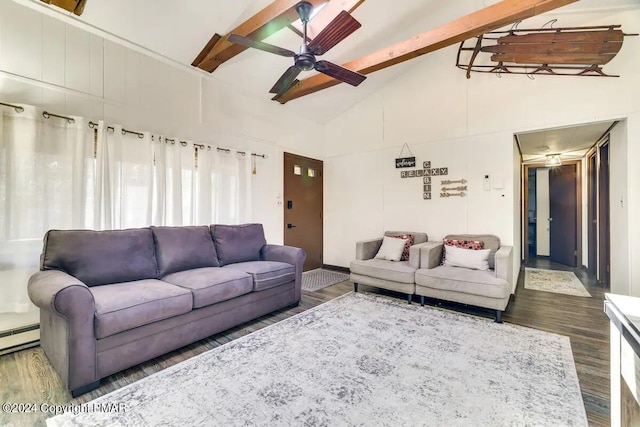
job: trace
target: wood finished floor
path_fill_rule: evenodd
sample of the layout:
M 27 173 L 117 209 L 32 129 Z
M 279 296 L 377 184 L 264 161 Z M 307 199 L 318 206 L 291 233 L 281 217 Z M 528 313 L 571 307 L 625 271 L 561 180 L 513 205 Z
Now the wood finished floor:
M 602 309 L 605 290 L 595 285 L 595 281 L 581 270 L 574 270 L 542 260 L 535 260 L 528 264 L 532 267 L 570 270 L 575 272 L 593 297 L 589 298 L 569 296 L 524 289 L 524 273 L 520 274 L 515 297 L 511 300 L 503 317 L 506 322 L 569 336 L 571 343 L 582 393 L 590 426 L 610 426 L 609 411 L 609 333 L 608 320 Z M 71 403 L 84 403 L 187 359 L 342 295 L 352 290 L 351 282 L 344 282 L 316 292 L 304 292 L 301 304 L 296 308 L 280 311 L 216 335 L 104 379 L 99 388 L 74 400 L 63 387 L 58 376 L 53 370 L 42 350 L 38 347 L 0 356 L 0 403 L 13 402 L 59 405 Z M 0 426 L 25 426 L 44 425 L 46 418 L 53 415 L 39 412 L 24 414 L 8 414 L 0 411 Z M 426 301 L 430 304 L 492 318 L 491 311 L 446 302 Z M 377 293 L 393 298 L 405 298 L 401 295 L 361 285 L 361 291 Z

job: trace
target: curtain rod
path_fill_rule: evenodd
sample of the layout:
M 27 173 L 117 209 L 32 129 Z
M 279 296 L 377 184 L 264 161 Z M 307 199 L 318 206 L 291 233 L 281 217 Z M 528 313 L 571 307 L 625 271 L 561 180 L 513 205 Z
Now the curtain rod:
M 125 129 L 126 128 L 122 128 L 121 131 L 122 135 L 128 134 L 132 134 L 137 135 L 140 139 L 144 138 L 144 133 Z M 98 124 L 92 121 L 89 122 L 89 127 L 93 129 L 95 129 Z M 112 126 L 108 126 L 106 130 L 115 131 L 115 128 Z
M 68 123 L 70 124 L 75 123 L 75 119 L 71 117 L 67 116 L 60 115 L 52 113 L 45 111 L 43 111 L 42 115 L 45 119 L 49 119 L 51 117 L 55 117 L 67 120 Z
M 201 149 L 205 149 L 205 146 L 209 151 L 213 148 L 209 145 L 194 143 L 193 142 L 193 146 Z M 123 134 L 128 133 L 135 134 L 142 138 L 144 137 L 143 133 L 122 129 Z M 223 151 L 227 153 L 231 153 L 231 149 L 219 147 L 215 147 L 217 151 Z M 260 157 L 264 159 L 268 159 L 268 156 L 265 154 L 260 154 L 252 153 L 251 155 L 255 157 Z M 176 140 L 174 139 L 164 137 L 165 142 L 169 142 L 175 144 Z M 97 125 L 97 123 L 90 121 L 88 126 L 91 128 L 95 128 Z M 182 141 L 178 141 L 181 145 L 186 147 L 189 142 L 180 140 Z M 237 151 L 238 154 L 245 156 L 247 152 L 243 151 Z M 106 129 L 114 131 L 114 128 L 110 126 Z
M 55 117 L 67 120 L 70 123 L 75 123 L 75 119 L 71 117 L 51 113 L 47 111 L 43 111 L 42 116 L 47 119 L 51 117 Z M 132 134 L 137 135 L 140 139 L 144 138 L 144 133 L 130 130 L 122 128 L 121 132 L 123 135 L 127 134 Z M 0 102 L 1 105 L 13 108 L 19 113 L 24 111 L 23 107 L 17 105 Z M 211 145 L 198 144 L 194 143 L 193 145 L 201 149 L 208 148 L 206 149 L 211 150 Z M 264 154 L 251 153 L 251 156 L 258 157 L 265 159 L 268 159 L 268 155 Z M 95 129 L 99 124 L 90 120 L 88 126 L 92 129 Z M 232 149 L 217 147 L 216 150 L 230 153 Z M 165 141 L 175 144 L 175 139 L 165 138 Z M 178 141 L 182 146 L 186 146 L 189 144 L 185 141 Z M 115 131 L 114 126 L 108 126 L 106 130 Z M 247 152 L 243 151 L 237 151 L 238 154 L 245 156 Z
M 7 103 L 0 102 L 0 106 L 1 105 L 9 107 L 14 108 L 17 113 L 20 113 L 24 111 L 24 109 L 22 106 L 16 105 L 11 104 Z

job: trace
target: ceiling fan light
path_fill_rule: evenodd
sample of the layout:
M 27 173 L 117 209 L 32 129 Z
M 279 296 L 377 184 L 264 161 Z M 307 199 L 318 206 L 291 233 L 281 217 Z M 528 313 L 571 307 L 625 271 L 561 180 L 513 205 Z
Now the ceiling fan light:
M 554 167 L 559 166 L 563 163 L 561 159 L 560 154 L 547 154 L 546 157 L 545 167 Z

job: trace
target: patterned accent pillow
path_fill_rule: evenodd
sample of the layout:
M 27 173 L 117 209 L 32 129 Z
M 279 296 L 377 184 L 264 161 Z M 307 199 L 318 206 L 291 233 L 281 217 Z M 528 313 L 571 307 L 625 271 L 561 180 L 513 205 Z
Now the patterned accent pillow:
M 482 241 L 465 240 L 449 239 L 443 239 L 444 246 L 454 246 L 459 248 L 475 250 L 480 250 L 484 248 L 484 242 Z M 445 265 L 446 249 L 444 247 L 442 258 L 441 265 Z
M 403 239 L 407 239 L 407 244 L 406 242 L 405 247 L 401 258 L 400 261 L 405 261 L 409 260 L 410 252 L 410 248 L 414 243 L 414 236 L 409 234 L 405 234 L 401 235 L 393 235 L 389 237 Z

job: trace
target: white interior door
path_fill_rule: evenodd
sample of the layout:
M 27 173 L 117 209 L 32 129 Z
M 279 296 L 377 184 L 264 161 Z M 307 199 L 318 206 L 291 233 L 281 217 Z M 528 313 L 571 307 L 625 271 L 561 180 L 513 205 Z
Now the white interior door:
M 549 256 L 550 252 L 549 211 L 550 211 L 549 194 L 549 168 L 537 168 L 536 173 L 536 255 L 541 256 Z

